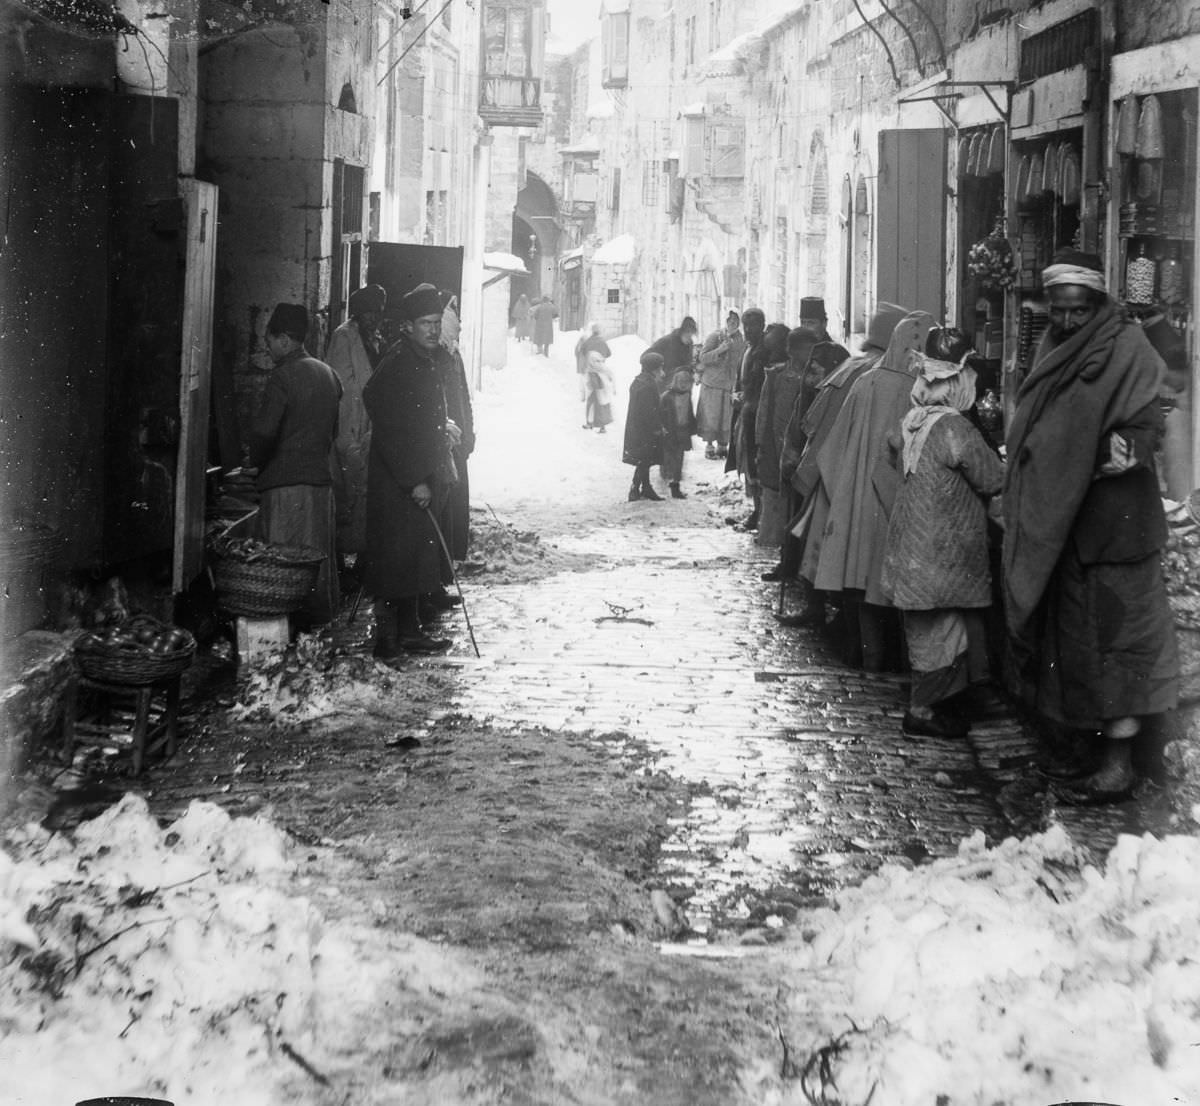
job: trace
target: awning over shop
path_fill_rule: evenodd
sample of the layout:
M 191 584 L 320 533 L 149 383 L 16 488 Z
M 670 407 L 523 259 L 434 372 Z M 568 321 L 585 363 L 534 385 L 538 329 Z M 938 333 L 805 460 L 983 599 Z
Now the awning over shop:
M 583 261 L 583 252 L 582 248 L 577 248 L 563 254 L 560 258 L 559 263 L 561 268 L 565 271 L 571 270 L 580 267 Z
M 594 264 L 606 264 L 627 265 L 633 262 L 637 253 L 637 240 L 632 234 L 623 234 L 609 241 L 599 248 L 591 259 Z
M 564 157 L 575 156 L 598 156 L 602 149 L 598 140 L 590 136 L 586 136 L 578 142 L 568 146 L 559 147 L 559 154 Z
M 483 265 L 486 275 L 482 286 L 485 288 L 507 277 L 514 276 L 530 276 L 529 271 L 521 257 L 508 253 L 500 252 L 485 252 L 483 256 Z

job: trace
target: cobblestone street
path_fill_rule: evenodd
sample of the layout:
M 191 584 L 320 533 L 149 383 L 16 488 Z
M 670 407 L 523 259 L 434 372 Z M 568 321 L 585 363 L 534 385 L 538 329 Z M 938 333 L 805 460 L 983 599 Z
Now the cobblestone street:
M 461 574 L 478 657 L 461 610 L 441 619 L 450 652 L 389 667 L 371 660 L 371 604 L 348 594 L 332 634 L 300 638 L 285 658 L 236 675 L 227 649 L 215 648 L 191 676 L 179 754 L 131 778 L 119 749 L 85 748 L 70 771 L 46 761 L 19 801 L 34 819 L 27 866 L 52 849 L 67 850 L 65 880 L 87 865 L 111 864 L 119 902 L 97 906 L 96 948 L 122 947 L 95 970 L 163 963 L 168 975 L 132 994 L 114 991 L 107 1036 L 84 1019 L 60 1018 L 92 1058 L 101 1039 L 132 1087 L 174 1070 L 174 1018 L 142 1005 L 187 984 L 159 944 L 187 956 L 195 918 L 223 951 L 197 946 L 188 970 L 226 981 L 193 1018 L 230 1062 L 161 1086 L 181 1101 L 215 1102 L 252 1075 L 264 1092 L 241 1101 L 318 1106 L 487 1103 L 716 1106 L 868 1101 L 883 1079 L 898 1102 L 961 1101 L 945 1091 L 1001 1074 L 1009 1091 L 962 1101 L 1051 1101 L 1044 1073 L 1056 1069 L 1055 1102 L 1079 1094 L 1096 1062 L 1090 1050 L 1065 1064 L 1107 985 L 1103 972 L 1084 967 L 1074 1013 L 1038 1022 L 1063 996 L 1056 972 L 1079 940 L 1093 940 L 1092 960 L 1111 955 L 1105 920 L 1094 935 L 1070 911 L 1121 831 L 1143 828 L 1145 800 L 1094 810 L 1056 807 L 1020 721 L 1000 706 L 963 741 L 905 739 L 899 730 L 908 688 L 899 674 L 867 675 L 843 666 L 822 633 L 781 626 L 775 617 L 779 591 L 759 578 L 774 556 L 733 525 L 747 506 L 718 461 L 688 458 L 685 500 L 627 502 L 618 436 L 581 431 L 565 337 L 545 361 L 518 351 L 476 398 L 481 447 L 472 464 L 475 540 Z M 1122 1015 L 1111 1030 L 1111 1070 L 1140 1080 L 1152 1061 Z M 990 1047 L 986 1060 L 956 1051 L 956 1069 L 902 1059 L 907 1039 L 932 1057 L 961 1042 Z M 181 919 L 162 936 L 144 930 L 143 905 L 169 900 Z M 76 1083 L 96 1076 L 43 1065 L 32 1033 L 21 1069 Z M 190 879 L 159 874 L 184 847 L 200 850 Z M 242 983 L 243 966 L 278 960 L 278 983 Z M 285 1026 L 273 1014 L 294 991 L 306 1012 Z M 1018 1001 L 1006 996 L 1015 965 L 1031 974 Z M 627 382 L 636 347 L 613 357 Z M 49 906 L 45 924 L 68 926 L 76 924 Z
M 950 854 L 978 828 L 993 842 L 1059 820 L 1099 854 L 1136 821 L 1139 811 L 1058 809 L 1033 765 L 1034 745 L 1011 712 L 975 724 L 967 742 L 908 739 L 900 731 L 907 686 L 900 675 L 870 675 L 844 667 L 818 631 L 781 627 L 775 619 L 778 588 L 758 579 L 774 557 L 726 520 L 744 510 L 732 478 L 698 452 L 689 461 L 687 502 L 625 503 L 618 437 L 580 433 L 572 414 L 574 380 L 561 347 L 548 363 L 515 350 L 512 368 L 494 376 L 480 400 L 481 450 L 473 462 L 478 517 L 531 539 L 537 554 L 521 571 L 464 575 L 465 592 L 481 658 L 475 659 L 461 614 L 443 620 L 456 644 L 446 658 L 411 662 L 408 669 L 438 675 L 438 696 L 408 704 L 401 717 L 410 732 L 437 736 L 440 720 L 457 717 L 498 731 L 528 729 L 637 742 L 656 768 L 686 786 L 689 797 L 656 861 L 658 878 L 683 905 L 693 938 L 725 924 L 737 928 L 790 914 L 836 888 L 853 884 L 888 860 L 908 863 Z M 353 626 L 340 625 L 337 640 L 357 652 L 369 649 L 367 608 Z M 153 788 L 161 801 L 199 793 L 186 772 Z M 524 418 L 531 413 L 544 432 L 537 451 L 527 451 Z M 543 452 L 565 459 L 571 473 L 542 463 Z M 200 771 L 223 773 L 216 749 Z

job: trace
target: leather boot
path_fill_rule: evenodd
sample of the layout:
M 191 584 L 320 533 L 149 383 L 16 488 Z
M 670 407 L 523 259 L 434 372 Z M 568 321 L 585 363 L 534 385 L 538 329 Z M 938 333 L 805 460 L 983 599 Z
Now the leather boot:
M 627 498 L 630 503 L 638 500 L 641 498 L 641 490 L 637 479 L 635 478 L 631 485 Z
M 664 498 L 657 493 L 648 481 L 641 487 L 640 498 L 647 500 L 660 501 Z
M 681 491 L 680 486 L 678 482 L 672 482 L 669 486 L 671 497 L 675 499 L 686 499 L 687 495 Z
M 395 601 L 377 600 L 374 605 L 375 633 L 373 656 L 381 660 L 392 660 L 402 655 L 397 643 L 397 614 Z

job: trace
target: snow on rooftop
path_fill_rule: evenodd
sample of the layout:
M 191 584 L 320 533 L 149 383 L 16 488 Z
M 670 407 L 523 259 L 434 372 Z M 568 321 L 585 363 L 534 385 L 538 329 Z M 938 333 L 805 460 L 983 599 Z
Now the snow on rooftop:
M 524 260 L 510 253 L 500 252 L 485 252 L 483 256 L 483 264 L 485 268 L 496 270 L 511 271 L 521 273 L 528 273 Z
M 623 234 L 607 242 L 596 251 L 592 258 L 593 263 L 606 264 L 630 264 L 635 258 L 637 251 L 637 242 L 634 236 L 629 234 Z

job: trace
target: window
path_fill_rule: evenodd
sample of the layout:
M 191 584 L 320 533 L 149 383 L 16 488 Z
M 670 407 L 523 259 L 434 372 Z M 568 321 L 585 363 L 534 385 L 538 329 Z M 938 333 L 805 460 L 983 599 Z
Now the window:
M 694 16 L 688 18 L 685 22 L 685 63 L 688 67 L 694 65 L 696 60 L 696 29 L 697 21 Z
M 620 206 L 621 180 L 621 168 L 614 168 L 612 172 L 610 208 L 614 214 L 619 212 Z
M 684 117 L 684 140 L 683 157 L 680 163 L 679 170 L 681 176 L 692 178 L 703 175 L 705 171 L 705 117 L 701 115 L 690 115 Z
M 648 161 L 643 163 L 642 194 L 642 207 L 649 209 L 657 207 L 660 202 L 661 188 L 661 179 L 663 170 L 662 163 L 657 161 Z
M 628 87 L 630 35 L 630 14 L 626 3 L 624 11 L 603 11 L 601 18 L 602 83 L 603 88 L 623 88 Z
M 607 291 L 607 303 L 610 304 L 620 304 L 620 288 L 609 288 Z
M 745 145 L 744 125 L 713 125 L 711 129 L 712 155 L 711 176 L 721 178 L 740 178 L 744 176 Z

